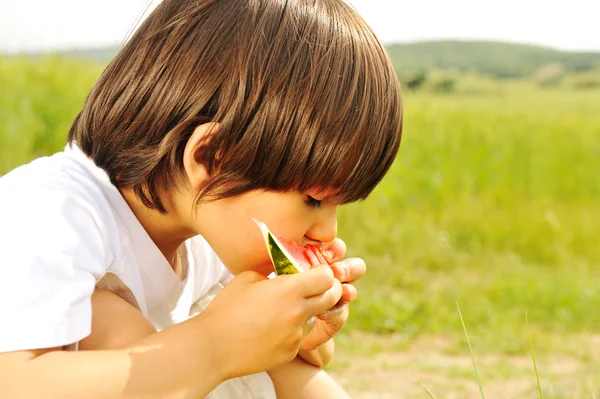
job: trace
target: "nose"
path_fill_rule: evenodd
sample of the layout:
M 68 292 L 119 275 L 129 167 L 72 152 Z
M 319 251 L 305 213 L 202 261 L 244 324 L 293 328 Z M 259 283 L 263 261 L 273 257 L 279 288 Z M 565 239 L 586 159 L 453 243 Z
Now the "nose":
M 306 234 L 306 238 L 314 241 L 325 242 L 332 241 L 337 235 L 337 207 L 334 206 L 329 209 L 322 209 L 318 218 L 310 227 Z

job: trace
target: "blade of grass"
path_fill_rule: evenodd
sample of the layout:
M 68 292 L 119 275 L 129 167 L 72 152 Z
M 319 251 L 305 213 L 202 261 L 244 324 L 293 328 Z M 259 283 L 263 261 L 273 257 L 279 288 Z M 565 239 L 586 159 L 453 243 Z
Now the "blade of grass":
M 430 398 L 434 399 L 438 399 L 435 396 L 428 388 L 424 383 L 421 383 L 421 385 L 426 391 L 430 397 Z
M 540 399 L 543 399 L 543 395 L 540 382 L 539 375 L 535 358 L 532 342 L 531 333 L 529 329 L 528 318 L 528 314 L 526 310 L 526 326 L 529 338 L 530 349 L 536 377 L 538 390 Z
M 481 381 L 476 364 L 469 337 L 460 308 L 457 301 L 456 301 L 456 305 L 458 310 L 459 315 L 463 328 L 465 334 L 469 349 L 475 373 L 479 387 L 482 399 L 485 399 L 485 396 L 483 390 Z

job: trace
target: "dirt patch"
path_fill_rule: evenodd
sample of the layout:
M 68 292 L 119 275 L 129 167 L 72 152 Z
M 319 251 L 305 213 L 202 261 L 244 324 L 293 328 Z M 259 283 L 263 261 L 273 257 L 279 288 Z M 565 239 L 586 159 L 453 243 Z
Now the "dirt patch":
M 352 338 L 352 342 L 359 343 L 348 346 L 340 345 L 330 372 L 348 391 L 354 399 L 375 399 L 430 398 L 425 386 L 439 399 L 468 398 L 481 398 L 480 391 L 469 354 L 452 354 L 453 341 L 441 337 L 423 338 L 403 347 L 399 337 L 383 337 L 372 334 L 361 334 Z M 547 397 L 572 399 L 593 397 L 592 392 L 600 395 L 600 348 L 598 337 L 591 337 L 585 344 L 590 350 L 582 357 L 553 354 L 536 357 L 543 392 Z M 486 399 L 506 399 L 535 398 L 539 396 L 531 355 L 511 355 L 486 353 L 476 356 L 476 362 Z

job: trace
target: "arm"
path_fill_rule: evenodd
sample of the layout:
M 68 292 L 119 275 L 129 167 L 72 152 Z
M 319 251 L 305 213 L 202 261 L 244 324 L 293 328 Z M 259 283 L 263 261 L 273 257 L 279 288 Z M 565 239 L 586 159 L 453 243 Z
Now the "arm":
M 298 355 L 301 359 L 311 365 L 321 368 L 329 364 L 332 359 L 335 350 L 335 346 L 334 339 L 332 338 L 316 349 L 312 350 L 300 349 Z
M 122 349 L 72 352 L 67 352 L 53 349 L 0 353 L 0 397 L 24 397 L 73 398 L 165 398 L 203 397 L 223 380 L 217 359 L 209 357 L 216 352 L 213 348 L 215 343 L 202 333 L 202 318 L 194 318 L 161 332 L 152 334 Z
M 308 364 L 298 357 L 291 362 L 269 371 L 269 375 L 273 382 L 278 399 L 311 399 L 315 398 L 326 399 L 351 399 L 348 394 L 330 375 L 323 370 Z
M 333 306 L 342 295 L 342 287 L 326 267 L 305 272 L 287 279 L 269 280 L 255 272 L 245 272 L 237 276 L 211 303 L 204 312 L 186 321 L 123 346 L 122 336 L 108 346 L 115 349 L 69 352 L 57 350 L 38 350 L 0 353 L 0 398 L 36 397 L 70 399 L 75 398 L 181 398 L 204 397 L 216 386 L 225 379 L 271 369 L 290 361 L 298 351 L 304 321 L 310 316 L 322 313 Z M 261 318 L 273 321 L 264 324 Z

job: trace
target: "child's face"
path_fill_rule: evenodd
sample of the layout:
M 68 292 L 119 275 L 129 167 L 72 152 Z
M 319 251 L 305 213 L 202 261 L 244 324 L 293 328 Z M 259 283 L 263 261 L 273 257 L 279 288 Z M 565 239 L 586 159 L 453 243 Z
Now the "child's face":
M 233 198 L 224 199 L 202 204 L 198 206 L 194 222 L 196 229 L 208 242 L 231 272 L 235 274 L 248 270 L 254 270 L 268 276 L 273 270 L 263 238 L 258 227 L 251 218 L 255 218 L 265 223 L 274 234 L 282 239 L 295 241 L 301 244 L 327 242 L 332 241 L 337 235 L 336 203 L 326 199 L 327 192 L 312 191 L 304 194 L 295 192 L 283 193 L 264 191 L 252 191 Z

